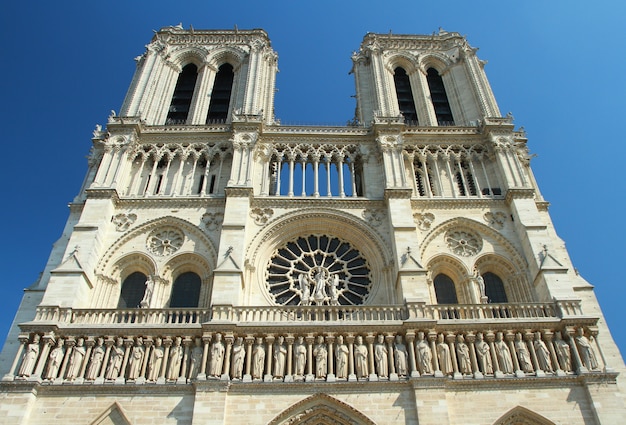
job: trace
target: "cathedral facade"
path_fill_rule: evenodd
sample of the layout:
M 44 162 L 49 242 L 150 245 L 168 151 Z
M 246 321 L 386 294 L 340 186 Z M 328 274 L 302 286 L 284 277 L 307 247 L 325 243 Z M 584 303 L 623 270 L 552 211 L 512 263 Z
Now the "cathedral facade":
M 70 208 L 70 217 L 38 283 L 27 289 L 0 358 L 0 412 L 7 424 L 423 424 L 618 424 L 626 408 L 622 381 L 623 361 L 610 334 L 590 284 L 577 274 L 555 229 L 532 172 L 525 133 L 515 129 L 511 116 L 502 116 L 475 50 L 458 32 L 421 35 L 368 34 L 352 57 L 357 103 L 354 120 L 343 126 L 283 126 L 273 113 L 277 56 L 263 30 L 189 30 L 167 26 L 156 33 L 141 58 L 120 111 L 94 130 L 87 177 Z

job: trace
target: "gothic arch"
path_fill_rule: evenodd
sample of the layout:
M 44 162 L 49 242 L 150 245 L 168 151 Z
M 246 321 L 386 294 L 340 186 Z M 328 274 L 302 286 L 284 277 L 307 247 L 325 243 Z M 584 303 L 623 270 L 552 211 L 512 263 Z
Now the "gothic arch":
M 162 277 L 173 284 L 169 287 L 173 290 L 176 279 L 184 273 L 192 272 L 200 277 L 201 287 L 198 302 L 198 307 L 204 307 L 210 304 L 212 269 L 207 260 L 198 254 L 192 253 L 182 253 L 170 259 L 163 268 Z
M 375 422 L 351 406 L 326 394 L 320 393 L 311 396 L 295 404 L 282 412 L 267 425 L 354 425 L 375 425 Z
M 118 402 L 114 402 L 98 416 L 95 420 L 90 423 L 90 425 L 105 425 L 109 424 L 118 425 L 130 425 L 131 423 L 128 417 Z
M 468 267 L 452 255 L 442 254 L 433 258 L 427 263 L 427 267 L 430 285 L 431 301 L 434 305 L 438 303 L 434 287 L 434 279 L 440 274 L 444 274 L 451 278 L 454 283 L 457 298 L 459 303 L 470 303 L 469 296 L 465 287 L 465 284 L 469 274 Z
M 429 68 L 433 68 L 441 75 L 445 73 L 446 69 L 454 64 L 449 57 L 444 54 L 433 52 L 420 56 L 418 59 L 418 65 L 420 70 L 426 75 L 426 73 Z
M 247 54 L 243 49 L 233 46 L 215 49 L 206 59 L 207 64 L 217 71 L 218 68 L 225 63 L 228 63 L 233 66 L 233 71 L 237 72 L 240 67 L 244 62 Z
M 207 49 L 197 46 L 192 47 L 185 47 L 175 51 L 170 55 L 169 59 L 170 63 L 174 65 L 178 70 L 179 73 L 185 65 L 192 63 L 198 67 L 198 72 L 202 67 L 208 54 Z
M 418 59 L 416 56 L 401 52 L 395 52 L 386 59 L 386 66 L 385 66 L 392 75 L 397 67 L 402 67 L 406 71 L 407 75 L 410 75 L 418 69 L 417 62 L 418 64 Z
M 536 413 L 528 409 L 521 406 L 517 406 L 510 410 L 493 423 L 496 425 L 555 425 L 555 423 Z
M 264 275 L 261 271 L 265 269 L 276 249 L 296 238 L 301 236 L 318 235 L 326 235 L 339 238 L 356 247 L 368 262 L 371 272 L 371 281 L 375 283 L 372 288 L 367 302 L 394 302 L 390 294 L 383 293 L 384 283 L 390 278 L 384 275 L 393 260 L 388 245 L 382 237 L 364 221 L 350 214 L 329 209 L 321 208 L 309 210 L 301 210 L 289 212 L 270 223 L 254 237 L 247 250 L 246 262 L 250 271 L 257 270 L 248 274 L 247 279 L 255 283 L 247 288 L 248 292 L 259 290 L 266 298 Z M 387 299 L 381 300 L 380 296 Z

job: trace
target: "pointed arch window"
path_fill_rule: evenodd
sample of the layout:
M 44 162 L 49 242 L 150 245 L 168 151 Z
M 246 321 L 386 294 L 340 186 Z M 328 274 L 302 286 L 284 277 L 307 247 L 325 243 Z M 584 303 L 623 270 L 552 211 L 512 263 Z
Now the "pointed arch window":
M 197 67 L 193 64 L 189 64 L 184 67 L 179 75 L 169 109 L 166 121 L 166 125 L 179 124 L 185 124 L 187 120 L 195 87 L 197 76 Z
M 438 305 L 439 304 L 458 304 L 458 300 L 456 292 L 455 285 L 452 279 L 448 276 L 444 274 L 440 274 L 435 277 L 434 282 L 434 287 Z
M 201 285 L 201 279 L 195 272 L 186 272 L 178 276 L 174 282 L 170 302 L 170 308 L 179 308 L 183 307 L 188 308 L 193 308 L 198 307 Z
M 219 67 L 215 80 L 211 96 L 206 123 L 224 122 L 227 119 L 231 95 L 234 78 L 233 66 L 227 63 L 225 63 Z
M 147 276 L 140 272 L 135 272 L 126 277 L 121 288 L 121 292 L 117 307 L 118 309 L 135 308 L 139 308 L 140 302 L 142 301 L 146 287 Z
M 508 301 L 503 282 L 500 277 L 493 273 L 488 272 L 482 275 L 484 281 L 485 287 L 485 294 L 488 298 L 488 303 L 507 303 Z
M 405 70 L 401 66 L 394 69 L 394 81 L 398 102 L 399 109 L 407 123 L 418 124 L 418 118 L 412 91 L 409 78 Z
M 427 71 L 427 80 L 430 92 L 431 99 L 437 120 L 439 126 L 449 126 L 454 125 L 454 121 L 443 81 L 437 70 L 433 68 L 429 68 Z

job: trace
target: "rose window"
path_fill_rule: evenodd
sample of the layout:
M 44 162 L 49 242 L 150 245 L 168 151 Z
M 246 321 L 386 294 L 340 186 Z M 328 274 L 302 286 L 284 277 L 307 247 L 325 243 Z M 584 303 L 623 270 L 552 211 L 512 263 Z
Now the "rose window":
M 324 235 L 313 235 L 293 240 L 277 250 L 268 264 L 266 272 L 266 282 L 269 293 L 276 304 L 283 305 L 360 305 L 366 301 L 371 289 L 371 274 L 366 260 L 359 251 L 347 242 Z
M 148 250 L 155 255 L 166 256 L 176 252 L 182 245 L 184 241 L 184 235 L 180 230 L 173 228 L 161 228 L 152 232 L 147 241 Z
M 476 255 L 482 248 L 482 241 L 481 237 L 474 233 L 469 231 L 460 231 L 450 231 L 445 235 L 445 240 L 449 249 L 457 255 L 466 256 Z

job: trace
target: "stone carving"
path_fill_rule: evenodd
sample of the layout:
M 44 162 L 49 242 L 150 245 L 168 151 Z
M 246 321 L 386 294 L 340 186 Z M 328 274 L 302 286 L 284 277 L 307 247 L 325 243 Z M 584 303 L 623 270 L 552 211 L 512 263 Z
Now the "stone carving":
M 402 336 L 397 334 L 395 338 L 394 355 L 395 365 L 396 371 L 399 377 L 403 377 L 408 375 L 407 351 L 405 346 L 402 341 Z
M 128 214 L 121 213 L 113 216 L 111 220 L 115 227 L 118 232 L 122 232 L 128 230 L 133 223 L 137 220 L 137 215 L 132 213 Z
M 499 366 L 501 371 L 506 374 L 510 374 L 514 373 L 514 369 L 511 354 L 509 348 L 503 338 L 502 332 L 498 332 L 496 336 L 496 340 L 494 344 L 495 351 L 497 356 Z
M 304 376 L 304 372 L 306 361 L 306 356 L 307 350 L 303 340 L 303 336 L 299 336 L 294 346 L 295 370 L 295 375 L 299 377 Z
M 255 223 L 260 226 L 264 225 L 267 223 L 274 213 L 273 209 L 269 208 L 254 208 L 250 210 L 250 215 L 253 219 Z
M 523 339 L 521 333 L 517 333 L 515 336 L 515 340 L 514 344 L 518 357 L 521 369 L 526 373 L 530 373 L 534 371 L 530 354 L 528 347 L 526 343 Z
M 385 219 L 386 215 L 384 211 L 380 209 L 365 209 L 362 213 L 363 219 L 367 221 L 372 227 L 377 227 L 381 225 Z
M 219 212 L 207 212 L 202 217 L 202 222 L 206 225 L 207 230 L 212 231 L 217 230 L 221 225 L 223 221 L 223 213 Z
M 40 340 L 40 336 L 37 334 L 35 334 L 31 343 L 27 347 L 25 353 L 23 354 L 22 361 L 20 368 L 18 372 L 18 376 L 23 377 L 29 377 L 33 371 L 36 364 L 37 359 L 39 356 L 40 346 L 39 344 Z
M 103 346 L 104 339 L 100 337 L 97 340 L 96 345 L 93 349 L 91 355 L 89 366 L 85 378 L 87 380 L 93 381 L 97 378 L 102 365 L 105 353 L 105 350 Z
M 121 368 L 124 355 L 123 342 L 123 338 L 118 338 L 115 346 L 111 347 L 110 355 L 105 377 L 108 380 L 115 380 L 119 376 Z
M 81 369 L 86 353 L 84 345 L 84 338 L 79 338 L 75 346 L 73 347 L 68 366 L 68 370 L 66 375 L 66 379 L 71 381 L 75 379 L 80 376 Z
M 432 353 L 427 341 L 425 341 L 423 332 L 418 332 L 418 340 L 416 344 L 417 355 L 417 359 L 420 371 L 423 374 L 432 374 Z
M 380 334 L 377 337 L 377 341 L 374 347 L 374 355 L 377 373 L 379 377 L 383 377 L 384 378 L 388 377 L 388 349 L 385 343 L 384 339 L 384 335 Z
M 162 339 L 158 336 L 155 341 L 155 345 L 150 354 L 148 366 L 148 381 L 155 382 L 159 377 L 161 368 L 164 356 L 164 349 L 162 345 Z
M 487 224 L 492 227 L 499 230 L 503 228 L 507 219 L 507 217 L 505 213 L 499 211 L 495 212 L 487 212 L 482 216 Z
M 273 354 L 274 360 L 274 378 L 283 378 L 285 373 L 286 358 L 287 354 L 287 350 L 285 345 L 283 336 L 279 336 L 274 346 Z
M 437 338 L 437 342 L 436 346 L 438 359 L 441 372 L 445 375 L 452 375 L 454 372 L 450 350 L 449 346 L 445 342 L 443 334 L 439 334 Z
M 167 227 L 163 228 L 157 228 L 147 237 L 147 249 L 152 253 L 159 256 L 167 256 L 172 254 L 178 250 L 182 245 L 184 241 L 184 234 L 178 229 L 171 227 Z
M 349 349 L 345 343 L 342 335 L 337 336 L 336 356 L 336 377 L 343 379 L 347 378 L 348 372 L 348 363 Z
M 534 340 L 533 344 L 536 355 L 537 356 L 538 368 L 546 372 L 553 372 L 552 362 L 550 357 L 550 353 L 545 343 L 541 338 L 541 332 L 536 332 L 534 336 Z
M 565 341 L 562 338 L 561 332 L 555 332 L 555 339 L 554 343 L 556 351 L 560 366 L 563 371 L 568 372 L 572 371 L 571 357 L 571 353 L 569 344 Z
M 140 377 L 143 360 L 145 349 L 143 346 L 143 341 L 142 337 L 137 337 L 135 346 L 132 349 L 130 357 L 128 369 L 127 378 L 131 380 L 135 380 Z
M 167 379 L 171 381 L 175 381 L 179 378 L 183 356 L 183 348 L 181 345 L 182 340 L 181 337 L 176 337 L 174 343 L 170 348 L 168 363 L 168 368 Z
M 145 283 L 145 288 L 144 295 L 142 299 L 139 304 L 140 308 L 149 308 L 151 305 L 151 301 L 154 290 L 154 286 L 155 284 L 153 279 L 152 276 L 148 276 L 148 277 Z
M 588 370 L 593 370 L 598 369 L 598 362 L 594 351 L 590 341 L 584 334 L 584 329 L 581 327 L 576 330 L 576 334 L 575 341 L 579 351 L 582 363 Z
M 368 361 L 368 351 L 367 346 L 363 345 L 363 341 L 362 336 L 356 336 L 356 341 L 354 347 L 355 366 L 356 372 L 356 376 L 360 379 L 367 378 L 369 374 Z
M 49 356 L 47 369 L 46 373 L 45 378 L 49 380 L 53 380 L 57 378 L 58 372 L 62 362 L 64 355 L 63 347 L 64 343 L 63 339 L 59 339 L 55 348 L 51 352 Z
M 469 350 L 468 346 L 465 342 L 463 335 L 458 335 L 456 348 L 458 360 L 458 367 L 461 374 L 467 375 L 472 374 L 472 368 Z
M 243 344 L 243 337 L 238 337 L 235 341 L 232 348 L 233 355 L 232 364 L 232 375 L 233 379 L 242 379 L 245 356 L 246 355 L 245 348 Z
M 225 351 L 225 347 L 222 341 L 222 336 L 219 332 L 215 336 L 215 340 L 211 346 L 211 355 L 209 365 L 209 376 L 216 378 L 220 377 L 222 373 L 223 364 Z
M 191 356 L 189 370 L 189 379 L 196 379 L 198 375 L 200 368 L 202 362 L 203 350 L 201 342 L 202 342 L 200 338 L 195 338 L 195 344 L 191 352 Z
M 257 338 L 256 343 L 253 349 L 253 356 L 252 379 L 262 379 L 263 377 L 264 366 L 265 358 L 265 349 L 263 345 L 263 338 Z
M 417 225 L 419 229 L 425 231 L 430 229 L 435 219 L 434 214 L 430 213 L 414 213 L 413 216 L 414 220 Z
M 477 335 L 475 344 L 476 352 L 477 359 L 481 370 L 483 374 L 494 374 L 493 367 L 491 357 L 491 351 L 490 347 L 488 343 L 484 341 L 483 333 L 479 332 Z
M 446 233 L 445 240 L 448 247 L 453 253 L 462 256 L 471 256 L 477 254 L 482 248 L 482 238 L 477 234 L 468 230 L 451 230 Z
M 321 379 L 326 378 L 327 372 L 327 365 L 328 351 L 323 336 L 317 336 L 317 343 L 313 350 L 313 354 L 315 357 L 315 374 L 317 379 Z

